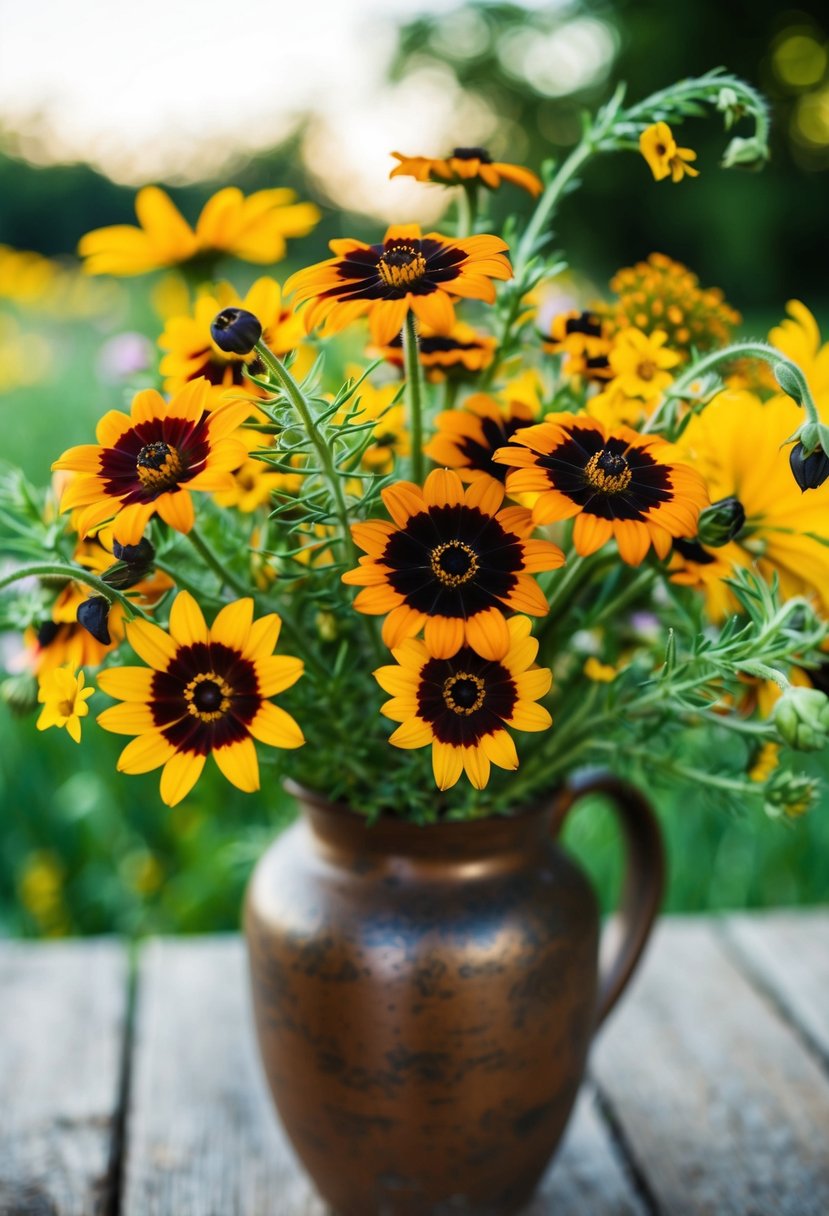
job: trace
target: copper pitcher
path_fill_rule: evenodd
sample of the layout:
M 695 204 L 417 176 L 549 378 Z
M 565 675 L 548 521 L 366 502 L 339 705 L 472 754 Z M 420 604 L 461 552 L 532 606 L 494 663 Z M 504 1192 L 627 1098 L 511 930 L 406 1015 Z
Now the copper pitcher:
M 643 949 L 661 898 L 664 869 L 660 832 L 652 812 L 639 792 L 607 775 L 569 786 L 554 803 L 512 816 L 421 827 L 389 816 L 369 827 L 362 816 L 295 787 L 303 815 L 263 856 L 248 886 L 246 916 L 255 1016 L 262 1058 L 279 1115 L 305 1168 L 337 1216 L 510 1216 L 527 1204 L 561 1138 L 577 1093 L 593 1033 L 620 996 Z M 609 797 L 620 817 L 627 848 L 627 872 L 619 921 L 621 940 L 607 969 L 598 977 L 599 918 L 595 897 L 582 871 L 555 842 L 565 816 L 577 800 L 596 791 Z

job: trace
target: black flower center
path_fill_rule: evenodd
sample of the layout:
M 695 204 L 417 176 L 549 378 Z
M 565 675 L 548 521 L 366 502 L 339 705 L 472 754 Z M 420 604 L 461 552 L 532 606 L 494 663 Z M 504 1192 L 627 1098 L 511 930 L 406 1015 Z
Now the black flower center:
M 585 476 L 589 485 L 594 489 L 606 493 L 618 493 L 624 491 L 631 482 L 632 474 L 627 461 L 623 455 L 602 449 L 591 456 L 585 467 Z
M 447 707 L 456 714 L 468 716 L 480 709 L 485 699 L 486 693 L 486 687 L 482 678 L 462 670 L 444 681 L 442 692 L 443 698 Z
M 391 288 L 410 285 L 423 277 L 426 271 L 426 260 L 419 250 L 407 245 L 398 245 L 385 249 L 378 262 L 378 272 L 384 283 Z
M 459 540 L 454 540 L 437 545 L 431 552 L 430 562 L 433 573 L 446 587 L 457 587 L 463 585 L 475 576 L 479 569 L 478 557 L 471 546 Z
M 232 690 L 226 681 L 213 672 L 197 674 L 185 688 L 184 694 L 189 713 L 203 722 L 215 721 L 222 717 L 230 707 L 232 694 Z
M 471 160 L 476 159 L 483 163 L 488 164 L 492 163 L 492 158 L 486 149 L 481 147 L 457 147 L 453 149 L 452 156 L 454 159 L 465 160 Z
M 139 481 L 143 487 L 159 493 L 173 489 L 178 483 L 184 471 L 183 461 L 177 449 L 162 441 L 158 441 L 143 445 L 136 458 L 136 470 Z

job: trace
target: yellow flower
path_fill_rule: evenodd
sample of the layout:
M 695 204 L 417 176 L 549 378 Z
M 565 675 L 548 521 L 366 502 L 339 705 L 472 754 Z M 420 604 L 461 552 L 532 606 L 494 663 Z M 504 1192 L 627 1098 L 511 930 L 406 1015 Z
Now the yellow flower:
M 41 679 L 38 700 L 44 705 L 37 722 L 37 728 L 42 731 L 54 726 L 65 728 L 72 739 L 79 744 L 81 739 L 81 728 L 80 719 L 88 715 L 89 708 L 86 702 L 94 693 L 94 687 L 84 688 L 85 676 L 83 670 L 76 674 L 69 668 L 56 668 Z
M 764 783 L 779 766 L 780 745 L 773 742 L 766 742 L 761 747 L 749 771 L 749 778 L 752 782 Z
M 829 343 L 822 344 L 820 331 L 813 314 L 803 303 L 797 300 L 790 300 L 785 307 L 790 316 L 769 332 L 769 342 L 798 365 L 803 372 L 819 411 L 825 419 L 829 413 Z
M 589 656 L 585 662 L 583 668 L 584 675 L 592 681 L 608 683 L 614 681 L 618 673 L 615 667 L 607 664 L 603 664 L 596 656 Z
M 563 368 L 568 377 L 600 381 L 609 379 L 613 374 L 608 361 L 610 346 L 604 321 L 596 311 L 572 309 L 553 316 L 549 333 L 543 340 L 544 349 L 551 354 L 561 354 L 565 356 Z
M 202 375 L 219 390 L 234 388 L 253 397 L 262 397 L 266 394 L 244 376 L 245 367 L 255 371 L 255 351 L 244 357 L 220 350 L 211 339 L 210 326 L 217 313 L 229 306 L 239 306 L 253 313 L 262 324 L 262 338 L 274 353 L 281 357 L 298 347 L 305 336 L 303 323 L 292 310 L 283 305 L 279 284 L 271 278 L 263 277 L 255 282 L 243 299 L 228 282 L 219 283 L 213 290 L 207 289 L 200 293 L 190 313 L 168 317 L 158 345 L 166 353 L 160 364 L 160 372 L 165 377 L 164 390 L 172 395 L 178 392 L 190 381 Z
M 365 469 L 380 474 L 391 472 L 394 467 L 396 457 L 409 455 L 410 444 L 405 405 L 401 398 L 400 384 L 390 383 L 377 388 L 365 378 L 356 390 L 354 395 L 335 416 L 334 422 L 343 427 L 364 425 L 372 420 L 376 423 L 372 430 L 372 442 L 362 451 L 361 464 Z M 346 369 L 346 377 L 357 380 L 363 372 L 359 366 L 350 365 Z M 359 432 L 357 437 L 364 442 L 364 432 Z
M 674 367 L 680 362 L 680 354 L 666 348 L 667 333 L 658 330 L 649 336 L 636 328 L 627 328 L 617 335 L 608 358 L 615 377 L 614 384 L 628 397 L 638 397 L 646 401 L 658 398 L 671 383 L 673 378 L 667 369 Z
M 477 373 L 487 367 L 492 361 L 497 344 L 495 338 L 476 330 L 465 322 L 457 321 L 443 330 L 421 324 L 418 335 L 418 356 L 427 378 L 432 382 L 440 382 L 451 376 Z M 378 356 L 397 367 L 403 368 L 402 336 L 397 333 L 387 345 L 375 348 L 370 347 L 368 352 L 372 357 Z
M 399 176 L 410 176 L 421 182 L 432 182 L 446 186 L 463 185 L 470 183 L 479 183 L 489 189 L 498 189 L 504 181 L 508 181 L 526 190 L 534 197 L 541 193 L 543 186 L 536 174 L 521 166 L 503 162 L 493 162 L 486 149 L 479 147 L 456 147 L 450 156 L 445 158 L 409 157 L 394 151 L 391 155 L 400 162 L 390 173 L 390 179 Z
M 295 193 L 287 189 L 262 190 L 246 197 L 235 187 L 224 188 L 210 198 L 203 208 L 194 229 L 183 217 L 167 194 L 158 187 L 148 186 L 137 192 L 135 207 L 140 226 L 118 225 L 101 228 L 86 234 L 79 243 L 79 252 L 86 260 L 83 268 L 90 274 L 136 275 L 184 263 L 205 255 L 224 255 L 259 264 L 269 264 L 282 259 L 286 252 L 286 239 L 307 235 L 319 220 L 319 211 L 312 203 L 294 203 Z
M 301 489 L 303 478 L 301 471 L 294 474 L 281 472 L 252 454 L 232 472 L 233 486 L 214 494 L 215 501 L 222 507 L 234 507 L 242 513 L 249 514 L 270 503 L 273 493 L 295 494 Z M 256 432 L 242 429 L 235 434 L 250 454 L 255 450 L 264 450 L 269 437 Z
M 51 851 L 37 850 L 27 856 L 18 883 L 20 902 L 37 923 L 47 937 L 64 936 L 69 930 L 63 896 L 63 890 L 66 874 L 60 859 Z
M 811 595 L 825 613 L 829 607 L 829 482 L 803 495 L 791 474 L 787 454 L 782 445 L 802 421 L 802 412 L 792 400 L 781 394 L 764 403 L 753 393 L 729 389 L 719 394 L 689 424 L 677 445 L 679 452 L 704 475 L 713 502 L 735 496 L 744 508 L 747 523 L 738 538 L 721 547 L 709 550 L 695 541 L 674 546 L 674 580 L 706 590 L 709 615 L 718 620 L 736 608 L 734 598 L 722 580 L 735 567 L 757 569 L 769 581 L 777 574 L 782 596 Z
M 696 154 L 692 149 L 678 147 L 670 127 L 664 122 L 658 122 L 646 128 L 641 134 L 639 143 L 640 149 L 650 168 L 655 180 L 660 181 L 670 176 L 675 183 L 680 181 L 684 175 L 698 176 L 698 170 L 692 168 L 688 162 L 696 160 Z

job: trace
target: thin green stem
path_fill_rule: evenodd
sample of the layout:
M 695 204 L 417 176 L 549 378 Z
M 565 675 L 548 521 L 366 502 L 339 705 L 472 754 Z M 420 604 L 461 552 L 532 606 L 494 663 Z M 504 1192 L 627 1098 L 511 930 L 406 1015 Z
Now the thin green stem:
M 587 134 L 564 161 L 543 192 L 518 245 L 513 265 L 516 282 L 521 282 L 544 229 L 551 219 L 560 198 L 566 187 L 584 163 L 595 151 L 593 132 Z
M 461 186 L 456 197 L 457 212 L 456 223 L 456 236 L 461 239 L 472 234 L 474 230 L 477 196 L 477 188 L 473 186 Z
M 340 524 L 343 544 L 346 550 L 350 565 L 356 565 L 357 555 L 351 534 L 350 519 L 342 482 L 338 474 L 331 449 L 320 432 L 310 406 L 299 385 L 278 357 L 260 340 L 254 349 L 281 387 L 299 417 L 309 439 L 314 447 L 334 500 L 336 514 Z
M 424 475 L 422 380 L 414 313 L 410 309 L 406 316 L 403 331 L 404 361 L 406 380 L 406 392 L 409 409 L 409 419 L 411 442 L 411 461 L 412 479 L 417 484 L 422 484 Z
M 194 526 L 187 535 L 188 539 L 196 551 L 205 563 L 216 575 L 220 581 L 220 586 L 228 586 L 240 596 L 247 597 L 251 594 L 250 588 L 240 579 L 225 567 L 221 560 L 208 545 Z
M 70 580 L 86 584 L 110 602 L 121 604 L 131 617 L 139 616 L 147 620 L 152 620 L 143 610 L 125 595 L 111 587 L 98 577 L 90 572 L 78 567 L 56 563 L 40 563 L 18 568 L 0 578 L 0 589 L 29 577 L 47 579 Z

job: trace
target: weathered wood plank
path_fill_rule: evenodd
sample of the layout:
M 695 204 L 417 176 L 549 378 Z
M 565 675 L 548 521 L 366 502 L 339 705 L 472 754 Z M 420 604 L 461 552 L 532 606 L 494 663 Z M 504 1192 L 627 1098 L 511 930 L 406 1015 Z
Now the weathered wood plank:
M 39 944 L 0 942 L 0 1215 L 11 1216 L 103 1216 L 111 1210 L 114 1184 L 113 1149 L 117 1132 L 128 993 L 128 961 L 124 946 L 113 941 L 93 940 L 84 942 Z
M 829 1211 L 829 1083 L 815 1059 L 780 1016 L 730 961 L 711 922 L 686 920 L 663 923 L 632 992 L 599 1041 L 593 1063 L 593 1073 L 639 1169 L 664 1216 L 823 1216 Z
M 736 915 L 728 918 L 724 926 L 725 939 L 736 951 L 738 963 L 746 967 L 761 985 L 765 986 L 789 1018 L 796 1024 L 829 1064 L 829 915 L 826 911 L 791 910 L 784 912 Z
M 243 943 L 235 938 L 155 941 L 146 948 L 141 959 L 122 1216 L 324 1216 L 326 1210 L 299 1169 L 273 1113 L 260 1070 L 250 1015 Z M 584 1093 L 558 1160 L 525 1216 L 643 1216 L 590 1093 Z
M 140 958 L 130 1104 L 128 1113 L 123 1216 L 322 1216 L 325 1209 L 298 1168 L 290 1148 L 277 1125 L 255 1056 L 243 943 L 236 937 L 158 940 L 147 945 Z

